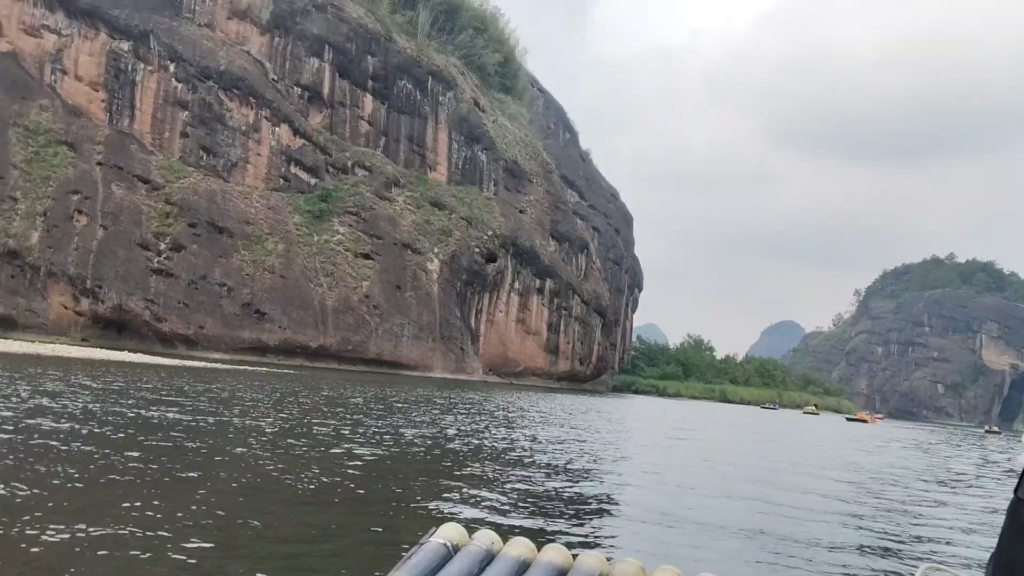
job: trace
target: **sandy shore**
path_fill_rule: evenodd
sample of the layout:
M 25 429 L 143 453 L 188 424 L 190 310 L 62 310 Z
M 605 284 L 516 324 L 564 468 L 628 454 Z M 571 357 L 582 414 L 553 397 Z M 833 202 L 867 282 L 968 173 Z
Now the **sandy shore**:
M 171 358 L 139 353 L 91 347 L 73 346 L 61 344 L 0 339 L 0 354 L 13 354 L 55 357 L 134 363 L 157 365 L 257 371 L 278 372 L 291 372 L 286 370 L 258 367 L 236 365 Z
M 200 350 L 165 350 L 136 346 L 131 343 L 109 344 L 92 343 L 82 344 L 57 337 L 10 333 L 6 333 L 0 340 L 0 358 L 5 354 L 15 354 L 160 365 L 286 373 L 295 374 L 308 369 L 329 370 L 358 377 L 405 377 L 418 379 L 427 378 L 450 381 L 486 384 L 500 384 L 585 392 L 608 393 L 610 386 L 552 381 L 534 378 L 511 378 L 482 374 L 433 373 L 399 369 L 345 364 L 341 361 L 327 361 L 275 355 L 251 355 Z M 126 351 L 126 347 L 136 351 Z

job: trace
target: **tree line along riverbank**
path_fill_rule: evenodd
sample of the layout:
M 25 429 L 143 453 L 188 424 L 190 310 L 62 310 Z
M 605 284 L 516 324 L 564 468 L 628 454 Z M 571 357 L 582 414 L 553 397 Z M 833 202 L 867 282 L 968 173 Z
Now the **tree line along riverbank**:
M 658 344 L 640 338 L 634 345 L 629 366 L 615 379 L 612 391 L 655 396 L 696 399 L 736 404 L 759 405 L 777 400 L 783 407 L 796 408 L 817 404 L 821 410 L 845 413 L 855 412 L 856 408 L 841 389 L 817 377 L 807 374 L 794 374 L 780 361 L 768 358 L 746 357 L 741 359 L 736 355 L 718 356 L 711 342 L 697 335 L 688 335 L 683 341 L 675 345 Z

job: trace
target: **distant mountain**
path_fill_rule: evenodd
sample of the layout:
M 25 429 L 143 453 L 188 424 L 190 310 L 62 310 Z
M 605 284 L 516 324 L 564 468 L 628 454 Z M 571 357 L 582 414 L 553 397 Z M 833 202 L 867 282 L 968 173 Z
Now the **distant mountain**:
M 972 259 L 961 261 L 952 253 L 944 258 L 937 256 L 884 271 L 869 287 L 855 292 L 855 311 L 827 331 L 808 333 L 787 361 L 791 369 L 829 379 L 848 389 L 857 405 L 895 417 L 998 425 L 1009 431 L 1024 427 L 1024 277 L 1001 268 L 994 262 Z
M 789 354 L 802 340 L 806 332 L 804 328 L 796 322 L 789 320 L 785 320 L 773 324 L 762 331 L 758 340 L 747 351 L 746 356 L 781 359 Z
M 634 340 L 641 337 L 650 342 L 669 345 L 669 339 L 657 324 L 650 323 L 652 324 L 645 324 L 634 328 Z

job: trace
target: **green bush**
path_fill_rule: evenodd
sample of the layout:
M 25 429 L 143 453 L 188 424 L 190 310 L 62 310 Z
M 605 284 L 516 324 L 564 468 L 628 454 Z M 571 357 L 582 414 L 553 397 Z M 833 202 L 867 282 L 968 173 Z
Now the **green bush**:
M 496 234 L 501 228 L 501 221 L 494 198 L 473 187 L 449 186 L 436 182 L 424 176 L 417 175 L 408 179 L 407 198 L 413 210 L 412 219 L 413 226 L 427 248 L 442 253 L 452 250 L 458 238 L 466 237 L 481 241 Z
M 697 335 L 689 335 L 675 346 L 659 344 L 640 339 L 633 345 L 629 365 L 622 370 L 624 374 L 651 380 L 683 382 L 691 381 L 730 385 L 740 387 L 801 392 L 814 395 L 843 397 L 844 392 L 832 383 L 808 374 L 795 374 L 778 360 L 769 358 L 747 357 L 740 359 L 733 354 L 719 358 L 715 348 L 710 342 Z
M 156 174 L 159 179 L 163 181 L 166 186 L 173 187 L 182 182 L 195 175 L 195 171 L 178 160 L 162 158 L 156 162 Z
M 20 187 L 26 191 L 44 193 L 54 189 L 67 174 L 75 158 L 74 152 L 63 142 L 50 117 L 42 113 L 37 113 L 15 123 L 15 135 L 18 148 L 19 171 L 18 180 Z
M 525 96 L 528 83 L 526 72 L 522 63 L 522 52 L 517 38 L 504 14 L 486 0 L 357 0 L 379 19 L 422 46 L 436 49 L 453 57 L 492 91 L 520 98 Z
M 295 200 L 295 209 L 304 224 L 308 226 L 316 226 L 324 223 L 344 210 L 358 209 L 367 198 L 368 192 L 364 181 L 354 178 L 341 178 L 337 180 L 325 181 L 317 186 L 313 193 L 297 196 Z

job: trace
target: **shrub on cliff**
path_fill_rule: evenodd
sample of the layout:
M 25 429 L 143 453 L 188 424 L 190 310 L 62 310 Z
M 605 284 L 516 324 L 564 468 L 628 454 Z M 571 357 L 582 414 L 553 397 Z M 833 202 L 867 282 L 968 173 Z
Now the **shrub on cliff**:
M 11 131 L 12 157 L 16 176 L 13 185 L 18 200 L 11 209 L 0 210 L 0 241 L 10 241 L 39 227 L 54 190 L 73 170 L 76 155 L 70 146 L 64 142 L 61 132 L 48 112 L 40 110 L 14 120 Z
M 522 61 L 522 51 L 517 38 L 504 14 L 487 0 L 357 0 L 365 7 L 369 9 L 379 18 L 392 25 L 400 32 L 419 44 L 434 47 L 458 60 L 488 88 L 498 93 L 520 98 L 526 94 L 527 76 Z

